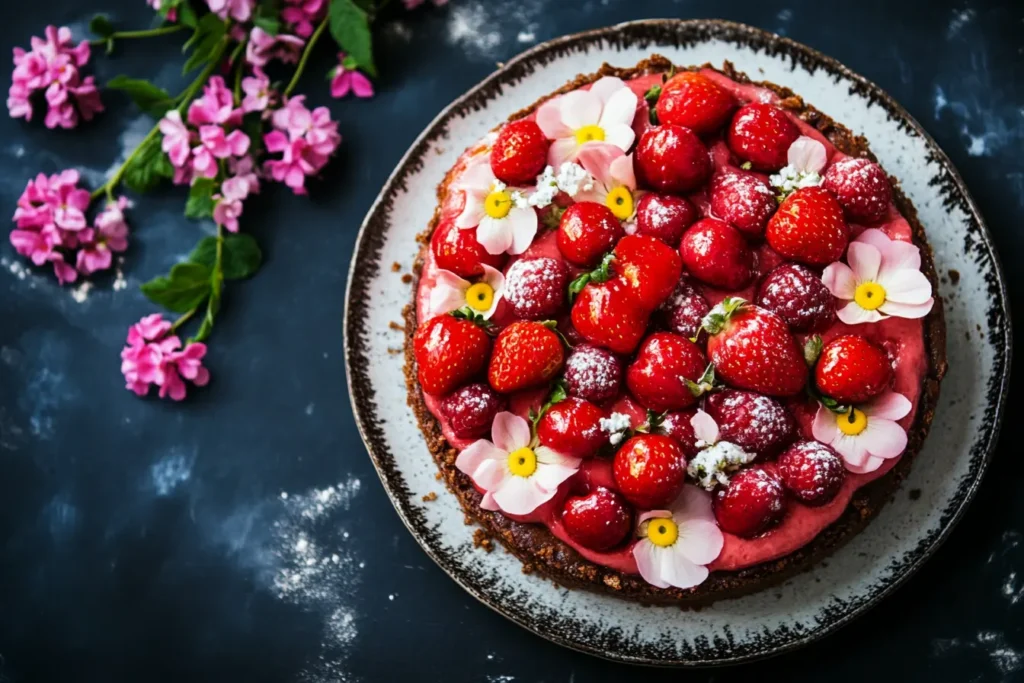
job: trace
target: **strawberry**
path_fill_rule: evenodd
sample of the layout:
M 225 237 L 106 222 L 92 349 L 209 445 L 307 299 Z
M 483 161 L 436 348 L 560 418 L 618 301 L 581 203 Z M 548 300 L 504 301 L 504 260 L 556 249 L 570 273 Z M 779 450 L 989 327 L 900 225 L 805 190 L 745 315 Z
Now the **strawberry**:
M 745 451 L 763 459 L 773 457 L 796 436 L 796 425 L 794 419 L 782 404 L 772 398 L 756 393 L 728 389 L 711 394 L 706 400 L 705 409 L 718 425 L 721 439 L 738 445 Z
M 662 325 L 670 331 L 688 338 L 696 338 L 700 330 L 703 318 L 709 313 L 710 307 L 704 297 L 685 279 L 680 279 L 674 291 L 662 305 L 659 309 L 658 316 Z
M 556 332 L 546 325 L 536 322 L 523 321 L 510 324 L 500 332 L 496 339 L 488 370 L 488 379 L 492 388 L 501 393 L 509 393 L 545 384 L 561 369 L 564 359 L 564 352 L 561 340 Z
M 614 250 L 615 258 L 611 265 L 613 270 L 628 286 L 636 301 L 648 312 L 657 308 L 673 290 L 681 275 L 682 263 L 680 256 L 674 249 L 653 237 L 638 235 L 627 235 L 620 240 Z
M 755 466 L 740 471 L 731 476 L 728 487 L 719 487 L 713 498 L 713 511 L 719 526 L 723 531 L 743 537 L 752 537 L 764 531 L 781 520 L 786 510 L 786 502 L 782 485 L 777 475 L 760 466 Z
M 800 265 L 789 263 L 785 263 L 772 270 L 763 280 L 758 291 L 756 301 L 758 305 L 779 315 L 789 326 L 791 330 L 799 332 L 823 331 L 835 322 L 835 298 L 817 275 Z
M 510 185 L 528 185 L 533 184 L 546 165 L 550 142 L 534 120 L 520 119 L 505 124 L 499 132 L 491 151 L 490 164 L 493 172 L 498 179 Z
M 599 347 L 584 343 L 576 346 L 570 354 L 565 364 L 564 377 L 567 394 L 595 403 L 601 403 L 613 399 L 619 395 L 622 381 L 623 370 L 621 361 L 612 353 Z
M 601 429 L 600 420 L 607 416 L 605 411 L 592 403 L 578 398 L 570 397 L 548 408 L 537 424 L 537 435 L 541 444 L 548 447 L 565 456 L 583 458 L 593 456 L 608 440 L 608 434 Z
M 823 186 L 836 196 L 846 215 L 850 220 L 868 223 L 877 222 L 885 216 L 892 199 L 890 183 L 884 171 L 876 164 L 864 158 L 845 158 L 834 163 L 828 168 L 823 177 Z
M 617 452 L 613 461 L 613 476 L 619 492 L 636 507 L 647 510 L 666 507 L 676 498 L 683 486 L 685 474 L 685 456 L 675 441 L 664 435 L 640 434 L 629 439 Z
M 579 267 L 590 268 L 597 265 L 604 254 L 610 250 L 625 233 L 621 223 L 607 206 L 593 202 L 579 202 L 570 206 L 563 214 L 560 220 L 557 237 L 558 248 L 567 261 Z
M 866 401 L 882 393 L 891 383 L 893 375 L 892 365 L 884 349 L 860 335 L 842 335 L 831 340 L 823 347 L 815 366 L 815 382 L 822 393 L 841 403 L 858 403 Z
M 710 206 L 713 214 L 750 236 L 759 237 L 763 234 L 768 221 L 778 206 L 774 191 L 762 180 L 754 174 L 728 171 L 714 175 L 710 185 Z
M 696 413 L 697 408 L 693 407 L 680 411 L 667 412 L 658 422 L 657 426 L 652 430 L 656 433 L 665 435 L 673 439 L 680 447 L 687 458 L 693 458 L 701 449 L 696 446 L 697 439 L 691 421 Z
M 670 124 L 656 127 L 644 132 L 637 146 L 634 158 L 634 166 L 637 178 L 641 185 L 661 192 L 684 193 L 701 186 L 710 175 L 712 168 L 708 151 L 698 136 L 688 128 Z
M 695 383 L 702 377 L 707 365 L 707 361 L 701 349 L 687 338 L 668 332 L 657 332 L 648 337 L 641 346 L 634 361 L 626 370 L 626 383 L 631 393 L 642 406 L 657 412 L 682 409 L 695 403 L 697 399 L 686 380 Z
M 574 304 L 571 313 L 572 324 L 584 339 L 593 344 L 620 354 L 630 354 L 635 350 L 646 330 L 647 317 L 637 304 L 625 283 L 617 278 L 602 284 L 589 284 L 581 291 Z
M 418 369 L 418 378 L 423 391 L 429 394 L 447 394 L 475 377 L 486 365 L 491 345 L 491 339 L 482 327 L 472 321 L 449 314 L 433 317 L 419 326 L 414 335 L 414 354 Z
M 656 109 L 659 121 L 664 124 L 675 124 L 684 126 L 700 134 L 710 133 L 723 126 L 732 111 L 736 106 L 736 102 L 731 94 L 700 73 L 684 71 L 669 79 L 661 88 L 661 93 Z
M 563 504 L 561 520 L 568 534 L 573 540 L 586 548 L 599 552 L 609 550 L 623 541 L 632 530 L 633 522 L 633 511 L 624 498 L 614 491 L 603 487 L 596 487 L 587 494 L 567 497 Z
M 772 104 L 756 102 L 741 107 L 734 116 L 727 132 L 727 144 L 731 151 L 740 159 L 751 164 L 754 169 L 762 171 L 776 171 L 787 164 L 787 156 L 790 145 L 800 136 L 800 130 L 782 109 Z
M 773 396 L 793 396 L 805 386 L 808 372 L 804 356 L 783 320 L 775 314 L 757 306 L 747 304 L 742 298 L 725 298 L 704 320 L 704 330 L 708 333 L 707 354 L 714 366 L 718 378 L 735 387 Z
M 843 218 L 842 208 L 830 192 L 817 185 L 797 190 L 785 199 L 768 224 L 765 235 L 767 242 L 772 249 L 785 258 L 814 266 L 822 267 L 838 260 L 842 255 L 848 243 L 849 230 Z
M 828 445 L 815 441 L 801 441 L 794 444 L 778 457 L 777 469 L 781 482 L 788 492 L 803 503 L 813 506 L 823 505 L 833 500 L 840 490 L 845 478 L 845 469 L 841 457 Z
M 436 228 L 431 238 L 431 249 L 438 267 L 450 271 L 463 278 L 475 277 L 483 274 L 482 264 L 501 269 L 507 260 L 507 254 L 490 255 L 477 240 L 473 229 L 459 229 L 453 221 L 445 221 Z
M 754 267 L 754 255 L 740 232 L 727 223 L 715 218 L 705 218 L 696 222 L 684 233 L 679 250 L 685 268 L 693 277 L 712 286 L 728 290 L 738 290 L 748 285 L 755 274 Z
M 637 204 L 636 227 L 636 234 L 653 236 L 673 248 L 678 247 L 680 239 L 686 228 L 697 219 L 698 213 L 692 203 L 685 198 L 672 195 L 650 192 L 643 195 Z
M 534 320 L 552 318 L 560 311 L 566 299 L 566 289 L 570 275 L 564 263 L 554 258 L 542 257 L 533 259 L 519 259 L 511 265 L 505 275 L 504 298 L 508 303 L 517 318 Z
M 457 438 L 465 439 L 481 437 L 489 432 L 494 417 L 504 406 L 504 399 L 486 384 L 478 383 L 464 386 L 445 397 L 440 404 L 441 413 L 446 419 L 452 431 Z

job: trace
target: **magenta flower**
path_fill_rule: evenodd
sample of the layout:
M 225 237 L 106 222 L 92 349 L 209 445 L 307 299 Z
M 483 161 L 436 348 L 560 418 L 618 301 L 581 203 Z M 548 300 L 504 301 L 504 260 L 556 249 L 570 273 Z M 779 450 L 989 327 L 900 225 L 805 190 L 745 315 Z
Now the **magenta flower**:
M 238 232 L 239 226 L 238 219 L 241 215 L 243 210 L 243 200 L 247 198 L 250 192 L 249 182 L 243 177 L 234 177 L 226 180 L 222 183 L 220 194 L 214 195 L 215 204 L 213 215 L 215 222 L 231 232 Z
M 278 159 L 270 159 L 265 164 L 265 169 L 275 181 L 282 182 L 296 194 L 303 195 L 307 193 L 305 186 L 305 176 L 316 174 L 318 167 L 309 159 L 313 156 L 305 139 L 301 137 L 291 141 L 284 132 L 276 130 L 264 135 L 264 142 L 268 153 L 282 153 L 282 157 Z
M 321 21 L 325 13 L 328 4 L 327 0 L 286 0 L 286 5 L 281 12 L 281 18 L 294 34 L 302 38 L 309 38 L 314 30 L 314 25 Z
M 245 113 L 265 111 L 270 104 L 272 95 L 270 79 L 259 66 L 253 68 L 253 75 L 242 79 L 242 89 L 245 94 L 242 104 L 242 109 Z
M 204 95 L 190 103 L 187 117 L 188 123 L 194 126 L 209 124 L 236 126 L 240 124 L 244 112 L 234 107 L 233 95 L 231 91 L 226 85 L 223 78 L 219 76 L 213 76 L 204 88 Z
M 191 154 L 192 140 L 192 132 L 183 122 L 179 110 L 169 110 L 159 122 L 159 129 L 163 135 L 162 146 L 163 151 L 167 154 L 173 166 L 180 168 L 185 167 Z
M 288 100 L 283 107 L 275 111 L 272 116 L 272 123 L 275 129 L 263 137 L 268 153 L 282 153 L 281 159 L 269 159 L 265 164 L 266 171 L 276 180 L 284 183 L 297 194 L 305 194 L 305 177 L 319 172 L 326 164 L 341 142 L 341 137 L 337 130 L 337 122 L 331 121 L 329 110 L 325 107 L 319 107 L 311 111 L 306 108 L 303 95 Z
M 207 149 L 216 159 L 225 159 L 232 156 L 239 157 L 244 156 L 249 149 L 250 139 L 246 134 L 239 130 L 226 134 L 224 129 L 219 126 L 207 125 L 199 129 L 201 146 Z
M 170 334 L 172 325 L 159 314 L 153 314 L 143 318 L 129 329 L 126 345 L 121 352 L 121 369 L 126 381 L 126 388 L 141 396 L 147 395 L 154 384 L 159 387 L 158 395 L 162 398 L 169 397 L 178 402 L 186 396 L 186 379 L 197 386 L 206 386 L 210 377 L 208 370 L 202 366 L 201 362 L 206 353 L 206 344 L 192 343 L 182 349 L 179 337 Z
M 228 19 L 229 17 L 240 22 L 244 22 L 249 20 L 257 0 L 206 0 L 209 7 L 210 11 L 216 14 L 222 19 Z
M 345 97 L 351 92 L 360 98 L 368 98 L 374 95 L 373 85 L 369 79 L 355 68 L 355 63 L 342 52 L 338 54 L 339 64 L 331 71 L 331 81 L 330 90 L 332 97 L 337 98 Z
M 237 177 L 245 181 L 247 185 L 249 194 L 257 194 L 260 190 L 260 181 L 255 162 L 251 155 L 238 158 L 232 158 L 228 160 L 228 168 L 230 175 Z
M 246 48 L 246 61 L 253 66 L 264 67 L 270 60 L 277 59 L 285 63 L 296 63 L 306 42 L 296 35 L 280 34 L 274 37 L 257 26 L 252 28 Z
M 427 0 L 403 0 L 404 7 L 409 10 L 413 9 L 423 4 Z M 439 7 L 447 4 L 448 0 L 433 0 L 433 5 Z
M 81 247 L 77 254 L 76 269 L 85 276 L 103 270 L 109 269 L 112 264 L 112 254 L 126 251 L 128 246 L 128 227 L 124 214 L 128 202 L 126 197 L 121 197 L 115 202 L 109 202 L 94 221 L 94 228 L 83 230 L 81 236 Z

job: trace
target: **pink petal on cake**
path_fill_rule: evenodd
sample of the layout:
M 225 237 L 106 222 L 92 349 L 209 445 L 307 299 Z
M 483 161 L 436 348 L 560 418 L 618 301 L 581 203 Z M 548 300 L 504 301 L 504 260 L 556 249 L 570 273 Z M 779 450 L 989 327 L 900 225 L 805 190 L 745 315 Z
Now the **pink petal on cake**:
M 635 132 L 631 126 L 626 124 L 616 124 L 605 128 L 605 141 L 619 147 L 624 151 L 629 150 L 635 139 Z
M 592 85 L 590 92 L 597 96 L 603 105 L 612 98 L 611 97 L 624 88 L 629 88 L 620 78 L 611 76 L 606 76 L 601 78 Z
M 869 418 L 867 428 L 857 437 L 871 456 L 883 458 L 895 458 L 905 450 L 908 441 L 906 433 L 895 421 L 879 418 Z
M 470 163 L 456 185 L 456 189 L 462 189 L 479 193 L 485 195 L 491 191 L 496 179 L 490 166 L 487 155 L 479 155 L 478 159 Z
M 924 304 L 905 304 L 888 301 L 879 308 L 879 311 L 887 315 L 909 319 L 916 319 L 925 317 L 932 309 L 934 303 L 934 299 L 928 299 Z
M 480 506 L 482 509 L 490 511 L 500 511 L 500 507 L 494 499 L 493 495 L 489 492 L 484 493 Z
M 801 136 L 790 145 L 787 154 L 787 160 L 789 165 L 793 166 L 796 170 L 804 172 L 820 172 L 825 166 L 827 159 L 826 149 L 822 143 L 812 138 L 805 136 Z
M 562 98 L 555 98 L 543 104 L 537 111 L 536 122 L 544 134 L 547 138 L 553 140 L 570 137 L 573 135 L 572 129 L 565 125 L 562 119 L 560 100 Z
M 455 224 L 458 229 L 466 229 L 475 228 L 486 215 L 484 208 L 484 197 L 474 192 L 467 191 L 465 194 L 465 205 L 462 211 L 456 219 Z
M 679 541 L 665 550 L 669 551 L 660 554 L 661 567 L 660 575 L 665 582 L 672 586 L 683 589 L 691 588 L 700 584 L 708 577 L 709 573 L 706 567 L 694 563 L 687 558 L 683 552 Z
M 485 215 L 480 221 L 476 234 L 477 240 L 489 254 L 495 255 L 503 253 L 513 245 L 513 234 L 511 222 L 508 218 L 504 219 L 495 219 Z
M 506 248 L 511 254 L 516 255 L 523 253 L 530 247 L 537 232 L 538 222 L 536 210 L 530 206 L 526 208 L 513 208 L 507 217 L 511 238 L 511 244 Z
M 677 553 L 681 554 L 684 558 L 697 565 L 707 565 L 718 557 L 724 545 L 724 536 L 717 524 L 713 521 L 701 520 L 689 520 L 679 524 L 679 536 L 673 549 Z
M 867 244 L 854 242 L 849 245 L 847 255 L 847 261 L 856 278 L 858 283 L 862 283 L 876 280 L 881 263 L 881 252 L 874 246 Z
M 523 515 L 531 513 L 554 496 L 555 490 L 546 491 L 539 488 L 534 481 L 532 477 L 528 478 L 512 475 L 505 478 L 497 489 L 492 492 L 496 502 L 504 512 L 515 515 Z
M 637 526 L 650 519 L 665 518 L 671 518 L 673 515 L 671 510 L 651 510 L 641 514 L 637 520 Z
M 497 459 L 486 459 L 478 466 L 472 476 L 473 481 L 481 488 L 487 491 L 491 491 L 497 489 L 506 477 L 511 476 L 507 470 L 505 461 Z
M 812 434 L 816 440 L 826 444 L 831 444 L 837 437 L 839 433 L 836 423 L 836 419 L 835 414 L 820 404 L 819 406 L 812 425 Z
M 560 485 L 576 473 L 578 469 L 552 464 L 540 464 L 536 472 L 531 478 L 535 485 L 541 490 L 547 492 L 554 493 Z
M 859 435 L 857 436 L 851 436 L 843 434 L 837 431 L 837 436 L 830 444 L 843 458 L 845 463 L 853 467 L 862 467 L 870 455 Z
M 473 478 L 475 473 L 485 461 L 491 460 L 495 461 L 507 457 L 507 453 L 485 438 L 476 441 L 459 453 L 455 464 L 460 471 Z
M 690 422 L 697 440 L 701 440 L 708 446 L 715 444 L 719 438 L 719 429 L 717 423 L 709 414 L 699 408 L 691 418 Z
M 613 187 L 614 181 L 611 171 L 613 163 L 618 159 L 625 157 L 624 151 L 617 146 L 606 142 L 590 142 L 581 146 L 577 155 L 577 162 L 595 179 L 596 183 L 606 192 Z M 579 193 L 575 200 L 584 201 Z
M 548 447 L 544 446 L 539 446 L 533 450 L 539 463 L 551 465 L 556 465 L 576 470 L 580 465 L 581 459 L 563 455 Z
M 563 96 L 559 103 L 562 122 L 574 132 L 589 125 L 596 125 L 600 119 L 602 110 L 602 102 L 594 93 L 586 91 L 573 91 Z
M 886 301 L 902 304 L 919 305 L 931 300 L 932 290 L 931 284 L 925 275 L 918 270 L 902 269 L 893 271 L 882 271 L 877 281 L 885 290 Z
M 853 473 L 864 474 L 872 472 L 878 469 L 885 461 L 883 458 L 880 458 L 869 455 L 864 461 L 862 465 L 856 466 L 846 463 L 846 469 Z
M 857 285 L 855 276 L 850 267 L 843 263 L 839 262 L 835 262 L 825 268 L 822 275 L 822 281 L 832 294 L 836 297 L 848 301 L 853 299 Z
M 606 130 L 606 140 L 608 130 L 617 125 L 625 125 L 631 128 L 636 112 L 638 99 L 636 94 L 627 87 L 623 86 L 607 99 L 599 120 L 599 125 Z
M 496 309 L 503 297 L 505 280 L 504 276 L 502 272 L 483 263 L 484 275 L 480 280 L 491 287 L 493 293 L 491 307 L 481 315 L 486 319 L 490 319 L 493 315 Z
M 492 437 L 494 445 L 504 453 L 509 454 L 521 448 L 529 446 L 531 437 L 529 424 L 522 418 L 510 412 L 504 411 L 498 413 L 495 417 L 492 424 Z
M 863 406 L 862 409 L 867 416 L 895 421 L 901 419 L 909 414 L 912 409 L 912 403 L 902 394 L 890 391 L 883 394 L 871 402 Z
M 548 157 L 548 164 L 557 170 L 566 162 L 574 161 L 579 150 L 579 146 L 573 136 L 556 139 L 549 148 Z
M 880 273 L 889 270 L 909 269 L 914 270 L 920 270 L 921 266 L 920 249 L 912 243 L 895 240 L 890 240 L 888 244 L 881 248 L 882 256 L 882 267 Z
M 680 494 L 672 504 L 670 515 L 679 522 L 704 521 L 715 523 L 715 519 L 713 511 L 711 494 L 696 486 L 688 484 L 684 486 Z
M 632 155 L 627 155 L 616 158 L 610 165 L 610 173 L 612 180 L 612 187 L 619 186 L 626 186 L 631 192 L 635 192 L 637 185 L 635 177 L 633 159 Z
M 880 311 L 884 309 L 884 305 L 878 310 L 870 311 L 863 308 L 855 302 L 851 301 L 837 311 L 837 317 L 844 323 L 848 325 L 854 325 L 866 323 L 873 323 L 884 319 L 884 315 Z
M 660 588 L 666 588 L 670 586 L 661 576 L 662 554 L 668 554 L 669 550 L 655 546 L 652 542 L 645 538 L 635 544 L 632 551 L 639 572 L 642 578 L 650 584 Z
M 443 314 L 461 307 L 465 304 L 465 291 L 470 286 L 468 282 L 448 270 L 440 270 L 437 275 L 434 289 L 430 293 L 428 312 L 428 318 Z

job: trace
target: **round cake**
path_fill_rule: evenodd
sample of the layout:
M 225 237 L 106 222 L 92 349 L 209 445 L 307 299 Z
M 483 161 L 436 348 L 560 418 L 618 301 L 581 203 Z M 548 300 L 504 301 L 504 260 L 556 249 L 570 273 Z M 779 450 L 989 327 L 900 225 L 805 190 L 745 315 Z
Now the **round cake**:
M 784 87 L 750 80 L 730 65 L 680 68 L 657 55 L 627 70 L 603 66 L 511 117 L 460 156 L 438 188 L 438 206 L 417 260 L 414 299 L 405 311 L 408 397 L 443 479 L 486 539 L 495 538 L 532 570 L 568 587 L 600 591 L 644 603 L 698 606 L 756 591 L 807 569 L 861 530 L 898 487 L 927 436 L 945 367 L 944 326 L 931 253 L 914 208 L 859 138 Z

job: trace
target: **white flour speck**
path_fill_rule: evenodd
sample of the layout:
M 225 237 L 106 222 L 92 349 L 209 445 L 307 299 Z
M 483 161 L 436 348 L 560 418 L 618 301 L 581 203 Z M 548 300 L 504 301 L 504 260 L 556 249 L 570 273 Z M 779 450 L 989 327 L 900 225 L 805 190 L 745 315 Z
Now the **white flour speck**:
M 959 35 L 964 27 L 972 21 L 975 16 L 975 11 L 969 8 L 962 10 L 954 11 L 953 16 L 948 25 L 947 30 L 947 40 L 952 39 Z
M 179 484 L 187 482 L 191 477 L 192 469 L 195 459 L 195 452 L 188 458 L 176 448 L 173 451 L 152 465 L 150 469 L 151 484 L 159 496 L 167 496 L 177 488 Z
M 521 43 L 527 43 L 534 42 L 536 39 L 535 33 L 531 31 L 520 31 L 517 36 L 517 41 Z
M 489 13 L 485 3 L 478 2 L 471 4 L 460 4 L 452 7 L 449 16 L 447 31 L 447 38 L 449 43 L 461 46 L 465 50 L 475 53 L 477 57 L 494 58 L 502 42 L 502 34 L 493 28 L 499 25 L 501 19 Z
M 89 293 L 93 286 L 92 282 L 84 279 L 82 282 L 71 290 L 71 295 L 74 301 L 80 304 L 86 302 L 89 296 Z
M 12 261 L 5 258 L 0 259 L 0 265 L 6 269 L 19 280 L 25 280 L 29 273 L 28 268 L 21 262 L 16 260 Z

